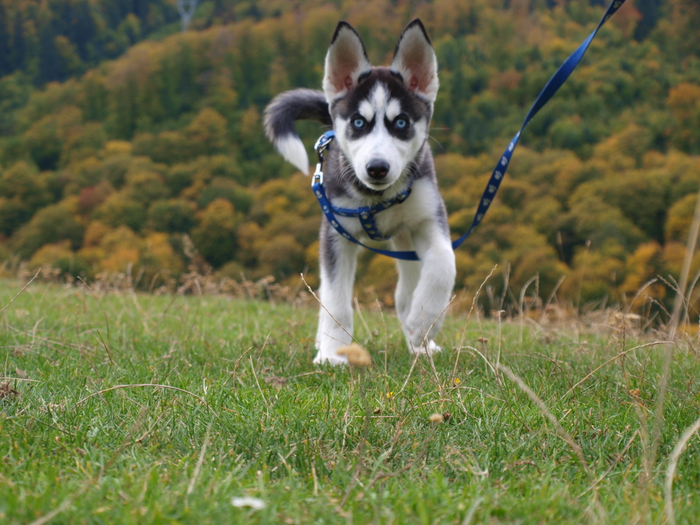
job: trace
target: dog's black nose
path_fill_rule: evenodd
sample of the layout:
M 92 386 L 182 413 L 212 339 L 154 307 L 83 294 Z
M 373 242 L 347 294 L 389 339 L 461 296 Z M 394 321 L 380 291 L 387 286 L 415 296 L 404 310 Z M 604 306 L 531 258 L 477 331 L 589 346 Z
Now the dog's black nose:
M 384 178 L 387 174 L 390 168 L 389 164 L 383 160 L 377 159 L 373 159 L 368 163 L 366 167 L 369 177 L 376 180 L 380 180 Z

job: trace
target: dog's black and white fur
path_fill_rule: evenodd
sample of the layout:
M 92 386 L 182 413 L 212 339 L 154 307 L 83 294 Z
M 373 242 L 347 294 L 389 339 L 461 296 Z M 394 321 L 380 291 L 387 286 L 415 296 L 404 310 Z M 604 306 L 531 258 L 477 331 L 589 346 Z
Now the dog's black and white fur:
M 292 122 L 298 119 L 313 119 L 333 127 L 337 138 L 326 154 L 325 177 L 326 192 L 334 206 L 349 208 L 372 205 L 391 198 L 412 183 L 412 192 L 405 202 L 376 214 L 376 223 L 384 237 L 390 237 L 393 250 L 416 251 L 421 261 L 397 261 L 399 273 L 395 302 L 409 348 L 413 352 L 423 353 L 441 350 L 434 341 L 452 292 L 456 271 L 445 207 L 438 190 L 432 155 L 427 142 L 430 121 L 438 89 L 437 62 L 433 48 L 421 22 L 414 19 L 401 35 L 390 67 L 371 67 L 361 38 L 348 23 L 339 22 L 326 56 L 323 91 L 299 89 L 281 94 L 267 107 L 265 117 L 266 133 L 281 154 L 303 172 L 308 173 L 308 156 Z M 350 344 L 353 327 L 352 293 L 359 247 L 339 235 L 325 219 L 321 228 L 321 276 L 320 297 L 322 304 L 316 342 L 318 350 L 314 362 L 346 363 L 346 358 L 335 353 L 340 347 Z M 336 217 L 344 228 L 363 241 L 367 238 L 357 217 Z

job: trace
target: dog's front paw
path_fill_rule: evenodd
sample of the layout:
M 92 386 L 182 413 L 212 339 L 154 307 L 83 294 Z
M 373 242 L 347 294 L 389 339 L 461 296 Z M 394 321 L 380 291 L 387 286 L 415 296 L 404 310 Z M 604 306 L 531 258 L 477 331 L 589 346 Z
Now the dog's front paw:
M 443 349 L 432 340 L 428 340 L 427 347 L 425 344 L 415 345 L 409 343 L 409 349 L 415 354 L 427 354 L 431 355 L 441 351 Z
M 348 364 L 348 360 L 347 356 L 338 355 L 334 352 L 323 352 L 320 349 L 313 361 L 314 364 L 330 364 L 335 366 Z

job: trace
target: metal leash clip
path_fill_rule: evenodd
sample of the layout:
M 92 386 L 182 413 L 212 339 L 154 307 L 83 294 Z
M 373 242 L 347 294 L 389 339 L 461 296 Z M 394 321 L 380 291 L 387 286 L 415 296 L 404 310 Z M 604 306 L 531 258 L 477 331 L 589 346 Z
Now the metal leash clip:
M 319 162 L 317 164 L 313 176 L 311 185 L 319 184 L 323 185 L 323 170 L 322 172 L 323 163 L 325 159 L 323 154 L 324 152 L 335 138 L 335 134 L 333 130 L 331 130 L 324 133 L 317 141 L 314 147 L 318 155 Z

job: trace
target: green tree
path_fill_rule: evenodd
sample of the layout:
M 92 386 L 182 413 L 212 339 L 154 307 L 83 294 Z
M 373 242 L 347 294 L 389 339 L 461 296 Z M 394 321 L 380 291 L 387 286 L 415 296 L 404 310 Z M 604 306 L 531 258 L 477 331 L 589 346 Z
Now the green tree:
M 683 82 L 670 90 L 668 96 L 667 103 L 672 112 L 677 124 L 674 134 L 674 142 L 676 146 L 685 151 L 696 153 L 700 153 L 700 85 L 695 83 Z
M 11 236 L 17 229 L 31 218 L 31 212 L 27 206 L 17 197 L 9 199 L 5 197 L 0 197 L 0 236 Z
M 667 219 L 664 226 L 665 241 L 676 241 L 685 242 L 689 235 L 698 196 L 695 192 L 684 197 L 672 205 L 668 212 Z
M 224 152 L 228 144 L 228 124 L 225 118 L 212 108 L 203 108 L 185 130 L 189 149 L 190 157 L 209 156 Z
M 191 228 L 195 225 L 195 218 L 194 205 L 188 201 L 181 199 L 171 199 L 169 200 L 158 200 L 152 203 L 148 211 L 148 219 L 150 227 L 157 231 L 164 232 L 189 232 Z
M 51 197 L 48 191 L 45 179 L 37 173 L 35 169 L 29 164 L 23 161 L 15 163 L 10 169 L 0 171 L 0 195 L 8 199 L 15 199 L 32 212 L 50 202 Z
M 40 248 L 46 244 L 50 244 L 65 240 L 69 242 L 72 249 L 77 249 L 82 242 L 83 228 L 77 221 L 73 213 L 63 204 L 59 203 L 45 207 L 36 213 L 28 223 L 20 228 L 15 234 L 12 239 L 16 252 L 22 257 L 28 259 Z
M 153 201 L 166 198 L 171 194 L 165 183 L 165 178 L 159 173 L 155 171 L 138 169 L 132 169 L 127 173 L 125 186 L 121 190 L 128 194 L 131 199 L 146 207 Z
M 217 199 L 210 203 L 199 215 L 199 225 L 192 230 L 192 239 L 200 254 L 216 268 L 235 257 L 236 251 L 236 228 L 240 221 L 232 204 L 224 199 Z
M 258 261 L 260 266 L 256 269 L 256 276 L 262 277 L 269 274 L 287 278 L 291 276 L 296 276 L 304 270 L 304 248 L 293 236 L 286 234 L 282 234 L 274 237 L 268 241 L 259 244 L 258 254 Z
M 253 203 L 253 197 L 250 191 L 243 188 L 232 180 L 217 177 L 212 180 L 210 185 L 203 190 L 197 203 L 201 209 L 205 208 L 216 199 L 221 198 L 225 199 L 232 203 L 235 209 L 245 213 L 249 211 Z
M 66 106 L 39 119 L 25 132 L 23 138 L 25 147 L 38 167 L 43 170 L 57 169 L 63 148 L 67 141 L 73 140 L 74 135 L 81 133 L 82 114 L 79 108 L 72 106 Z
M 120 191 L 111 195 L 99 206 L 95 210 L 91 217 L 111 227 L 116 228 L 123 225 L 129 227 L 131 230 L 138 231 L 145 225 L 146 211 L 143 203 L 137 201 L 132 198 L 129 192 Z

